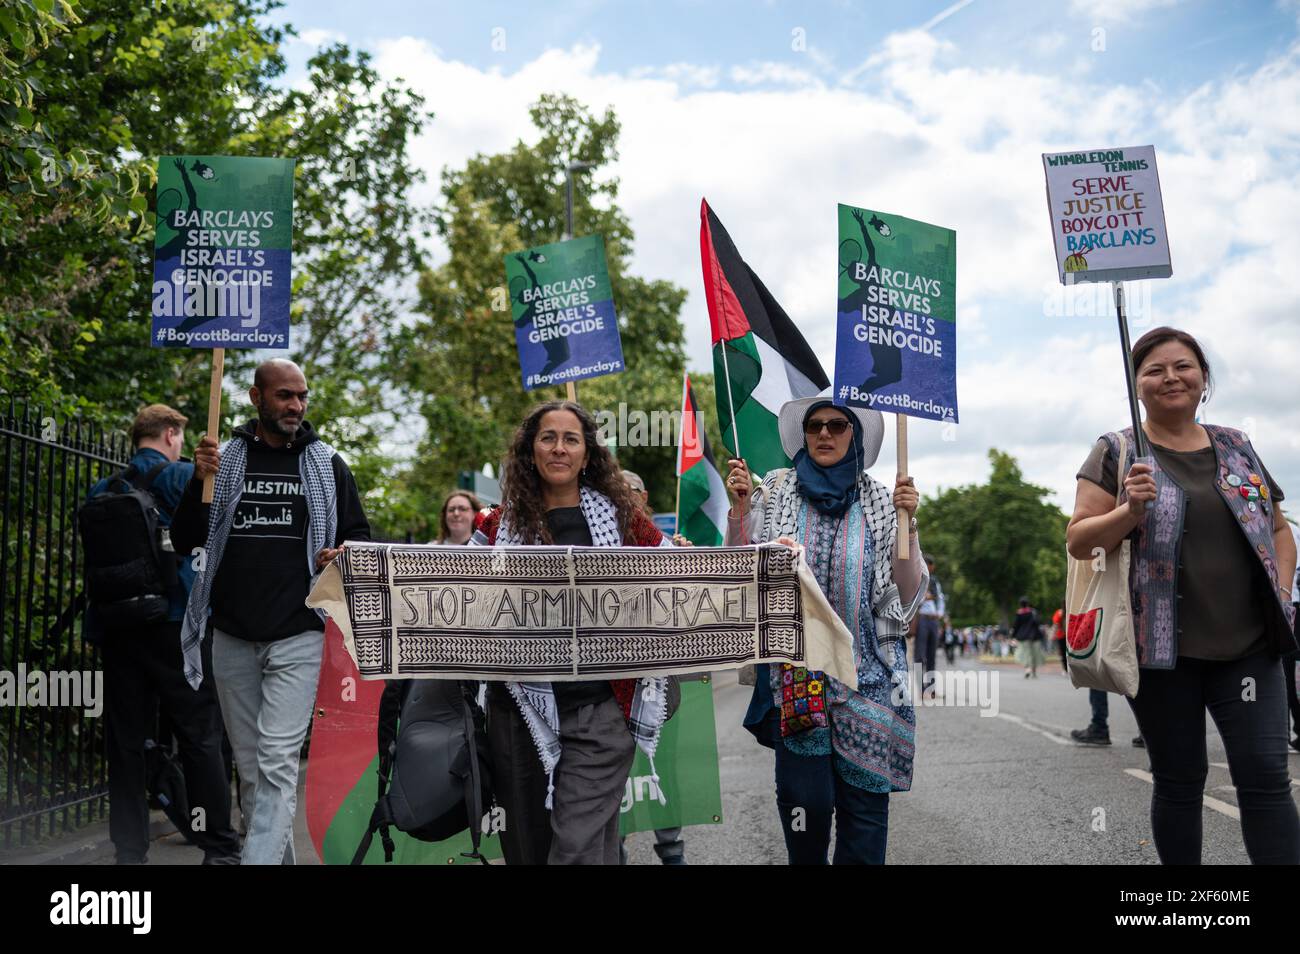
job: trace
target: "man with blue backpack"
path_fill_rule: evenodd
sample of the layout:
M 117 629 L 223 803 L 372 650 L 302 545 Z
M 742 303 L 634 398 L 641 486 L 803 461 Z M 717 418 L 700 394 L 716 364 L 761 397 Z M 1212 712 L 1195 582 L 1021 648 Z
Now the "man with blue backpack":
M 172 516 L 193 473 L 194 464 L 180 461 L 187 418 L 170 407 L 156 403 L 140 410 L 131 429 L 134 453 L 126 469 L 95 484 L 78 516 L 85 557 L 87 589 L 90 601 L 86 636 L 100 646 L 105 678 L 110 835 L 119 865 L 144 863 L 149 846 L 149 810 L 145 792 L 150 761 L 146 745 L 157 733 L 157 716 L 160 704 L 177 738 L 185 778 L 182 834 L 204 851 L 204 864 L 239 863 L 240 839 L 230 825 L 230 774 L 222 755 L 222 717 L 210 674 L 195 691 L 185 680 L 180 641 L 181 620 L 194 574 L 189 558 L 172 550 L 169 534 Z M 210 658 L 210 639 L 202 650 Z

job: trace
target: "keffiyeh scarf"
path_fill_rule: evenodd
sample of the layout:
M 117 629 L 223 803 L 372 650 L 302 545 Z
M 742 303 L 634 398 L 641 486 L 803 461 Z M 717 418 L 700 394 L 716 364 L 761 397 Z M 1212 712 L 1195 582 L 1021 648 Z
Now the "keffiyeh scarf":
M 197 573 L 187 604 L 181 632 L 181 641 L 185 679 L 194 689 L 198 690 L 203 678 L 201 646 L 209 613 L 212 583 L 218 571 L 244 485 L 248 448 L 245 439 L 234 437 L 222 447 L 220 468 L 214 480 L 213 499 L 209 510 L 207 539 L 202 567 Z M 306 446 L 299 456 L 299 470 L 309 516 L 306 538 L 306 558 L 309 576 L 316 577 L 315 558 L 321 549 L 332 546 L 337 534 L 337 496 L 332 460 L 335 453 L 331 446 L 317 439 Z M 317 613 L 324 619 L 324 613 L 318 609 Z

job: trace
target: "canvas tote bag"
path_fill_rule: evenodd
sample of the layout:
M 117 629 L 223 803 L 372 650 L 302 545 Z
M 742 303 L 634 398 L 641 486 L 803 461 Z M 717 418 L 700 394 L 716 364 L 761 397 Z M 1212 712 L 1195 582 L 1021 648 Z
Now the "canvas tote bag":
M 1077 560 L 1067 553 L 1068 567 L 1066 604 L 1068 669 L 1074 687 L 1084 687 L 1136 697 L 1139 684 L 1139 671 L 1129 589 L 1131 543 L 1127 536 L 1116 549 L 1096 559 Z M 1127 444 L 1122 432 L 1119 437 L 1116 505 L 1120 503 L 1120 491 Z

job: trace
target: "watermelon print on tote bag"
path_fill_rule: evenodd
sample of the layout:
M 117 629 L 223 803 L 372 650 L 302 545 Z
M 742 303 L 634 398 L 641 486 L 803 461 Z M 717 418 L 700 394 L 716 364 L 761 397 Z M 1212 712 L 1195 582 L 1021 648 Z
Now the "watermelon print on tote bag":
M 1129 590 L 1131 543 L 1127 538 L 1101 560 L 1077 560 L 1067 553 L 1068 569 L 1066 602 L 1068 667 L 1072 685 L 1119 693 L 1134 699 L 1138 692 L 1139 672 Z M 1118 461 L 1125 460 L 1126 441 L 1121 433 Z M 1121 502 L 1117 487 L 1116 505 Z

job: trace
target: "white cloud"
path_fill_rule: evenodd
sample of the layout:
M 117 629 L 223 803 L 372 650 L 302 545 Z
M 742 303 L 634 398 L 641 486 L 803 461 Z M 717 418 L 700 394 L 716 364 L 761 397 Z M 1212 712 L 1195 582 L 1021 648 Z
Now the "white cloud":
M 678 62 L 659 67 L 646 67 L 633 69 L 629 74 L 631 79 L 661 78 L 683 86 L 710 88 L 717 86 L 721 73 L 720 67 L 708 66 Z
M 774 85 L 805 86 L 821 86 L 820 80 L 811 73 L 806 70 L 777 62 L 763 62 L 732 67 L 729 74 L 733 82 L 745 86 Z
M 1071 12 L 1077 15 L 1094 21 L 1131 22 L 1150 10 L 1175 6 L 1180 0 L 1071 0 Z
M 603 68 L 597 46 L 551 49 L 515 70 L 482 69 L 440 56 L 426 42 L 407 37 L 380 43 L 375 63 L 385 76 L 405 76 L 438 115 L 412 152 L 435 181 L 442 166 L 532 139 L 526 108 L 543 92 L 564 90 L 598 112 L 611 105 L 620 119 L 620 199 L 636 232 L 635 270 L 674 281 L 691 291 L 684 314 L 691 367 L 711 368 L 705 307 L 699 292 L 698 209 L 705 195 L 743 252 L 830 367 L 834 343 L 833 273 L 835 204 L 849 202 L 958 229 L 960 427 L 956 444 L 941 441 L 942 425 L 914 422 L 913 471 L 923 488 L 984 479 L 984 449 L 995 445 L 1019 456 L 1028 479 L 1052 487 L 1066 507 L 1073 500 L 1074 472 L 1097 435 L 1128 420 L 1114 319 L 1107 290 L 1056 287 L 1040 153 L 1067 149 L 1157 143 L 1175 278 L 1132 287 L 1135 336 L 1153 323 L 1174 323 L 1202 336 L 1220 368 L 1221 391 L 1209 407 L 1213 421 L 1255 420 L 1261 449 L 1279 482 L 1300 488 L 1300 422 L 1292 369 L 1300 344 L 1294 311 L 1300 288 L 1289 240 L 1300 211 L 1300 179 L 1294 154 L 1300 126 L 1300 45 L 1273 61 L 1176 98 L 1152 83 L 1130 86 L 1026 66 L 965 67 L 952 44 L 915 30 L 891 35 L 862 64 L 838 77 L 780 63 L 753 63 L 728 70 L 685 64 L 628 74 Z
M 290 41 L 314 47 L 319 47 L 336 43 L 346 42 L 345 35 L 337 31 L 318 28 L 308 28 L 300 31 L 296 37 Z

